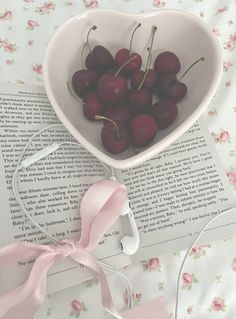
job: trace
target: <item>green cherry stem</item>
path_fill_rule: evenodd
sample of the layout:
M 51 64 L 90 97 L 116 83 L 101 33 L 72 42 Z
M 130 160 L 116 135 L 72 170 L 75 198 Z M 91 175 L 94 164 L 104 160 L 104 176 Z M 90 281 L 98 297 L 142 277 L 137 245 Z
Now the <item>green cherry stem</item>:
M 149 69 L 151 64 L 152 58 L 152 51 L 154 40 L 155 34 L 157 30 L 157 28 L 155 25 L 152 29 L 152 34 L 150 47 L 147 49 L 149 53 L 146 65 L 145 73 L 143 78 L 138 88 L 138 90 L 140 90 L 147 76 L 148 72 Z
M 120 132 L 118 126 L 115 121 L 114 121 L 111 119 L 104 116 L 99 115 L 95 115 L 95 120 L 105 120 L 111 122 L 114 126 L 116 130 L 116 134 L 117 138 L 120 137 Z
M 128 64 L 130 64 L 128 63 L 134 59 L 134 57 L 131 57 L 130 59 L 126 61 L 123 65 L 121 65 L 119 69 L 116 71 L 115 76 L 118 76 L 122 69 Z
M 83 47 L 82 47 L 80 59 L 81 59 L 81 67 L 84 68 L 84 58 L 83 60 L 84 55 L 84 51 L 86 46 L 87 46 L 87 42 L 85 43 L 84 43 Z
M 91 27 L 88 32 L 87 35 L 86 43 L 89 49 L 90 53 L 92 52 L 89 42 L 89 38 L 91 31 L 95 31 L 97 28 L 97 26 L 95 25 Z
M 187 70 L 186 70 L 180 78 L 179 80 L 180 82 L 189 71 L 192 67 L 201 61 L 202 61 L 202 62 L 206 60 L 204 59 L 206 58 L 202 57 L 200 58 L 191 64 Z
M 141 23 L 139 23 L 135 28 L 132 33 L 130 42 L 129 51 L 129 56 L 131 56 L 131 54 L 133 39 L 134 35 L 137 29 L 141 27 Z
M 81 103 L 82 101 L 74 92 L 69 82 L 67 81 L 66 83 L 69 91 L 72 96 L 78 101 Z

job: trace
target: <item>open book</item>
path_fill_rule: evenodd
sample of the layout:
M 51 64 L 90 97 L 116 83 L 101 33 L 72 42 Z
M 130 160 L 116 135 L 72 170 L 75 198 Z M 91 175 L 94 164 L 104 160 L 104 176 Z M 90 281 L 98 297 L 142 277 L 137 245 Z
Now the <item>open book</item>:
M 117 267 L 121 267 L 140 260 L 188 247 L 192 239 L 209 218 L 235 203 L 234 197 L 218 158 L 212 142 L 202 119 L 167 149 L 151 160 L 134 169 L 116 172 L 118 179 L 127 186 L 131 205 L 139 229 L 141 240 L 140 248 L 135 256 L 129 257 L 123 254 L 119 242 L 124 234 L 129 234 L 129 228 L 125 217 L 121 217 L 105 236 L 93 253 L 96 258 Z M 19 191 L 26 207 L 31 214 L 47 231 L 58 239 L 69 238 L 78 239 L 80 232 L 80 219 L 78 207 L 78 200 L 93 182 L 107 176 L 103 165 L 82 147 L 65 146 L 64 148 L 37 163 L 19 174 Z M 21 151 L 30 137 L 40 129 L 51 124 L 57 124 L 58 120 L 49 103 L 43 88 L 20 85 L 1 84 L 0 89 L 0 179 L 1 183 L 0 194 L 1 205 L 0 226 L 0 247 L 16 241 L 26 240 L 34 243 L 51 244 L 47 237 L 32 225 L 20 209 L 12 194 L 11 179 Z M 69 260 L 65 260 L 51 268 L 48 278 L 48 291 L 52 292 L 69 287 L 89 278 L 93 274 Z M 33 261 L 20 261 L 8 267 L 0 269 L 0 293 L 12 288 L 24 281 L 28 274 Z M 219 219 L 203 236 L 202 241 L 207 242 L 235 234 L 236 215 L 233 213 Z M 27 151 L 28 156 L 51 143 L 73 139 L 63 127 L 51 129 L 36 138 Z

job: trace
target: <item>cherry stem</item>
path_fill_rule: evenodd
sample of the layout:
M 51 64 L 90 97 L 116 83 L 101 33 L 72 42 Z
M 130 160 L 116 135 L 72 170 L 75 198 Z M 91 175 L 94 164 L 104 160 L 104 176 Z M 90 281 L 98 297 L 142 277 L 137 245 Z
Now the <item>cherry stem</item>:
M 115 76 L 118 76 L 122 69 L 134 59 L 133 55 L 129 60 L 127 60 L 124 64 L 120 66 L 120 68 L 116 71 Z
M 75 94 L 69 82 L 67 81 L 66 83 L 69 91 L 72 96 L 78 101 L 81 103 L 81 99 Z
M 95 115 L 95 120 L 105 120 L 111 122 L 114 126 L 116 130 L 116 136 L 118 137 L 120 136 L 120 132 L 118 126 L 115 121 L 114 121 L 111 119 L 104 116 L 99 115 Z
M 135 28 L 132 33 L 130 42 L 129 51 L 129 56 L 131 56 L 131 52 L 133 40 L 134 35 L 137 29 L 141 27 L 141 23 L 139 23 Z
M 152 58 L 152 51 L 153 45 L 155 34 L 157 30 L 157 28 L 155 25 L 152 29 L 151 43 L 149 48 L 147 49 L 149 53 L 146 65 L 145 73 L 143 78 L 138 88 L 139 91 L 143 85 L 144 82 L 147 76 L 148 72 L 149 69 L 151 64 Z
M 86 43 L 88 46 L 90 53 L 92 52 L 91 48 L 89 44 L 89 38 L 91 31 L 95 31 L 97 28 L 97 26 L 95 25 L 93 26 L 89 29 L 89 30 L 87 34 L 87 38 Z
M 83 68 L 84 67 L 84 63 L 83 59 L 85 47 L 87 46 L 87 41 L 83 46 L 81 52 L 81 58 L 80 56 L 81 60 L 81 67 Z
M 206 58 L 202 57 L 200 58 L 190 65 L 189 67 L 180 78 L 179 81 L 181 81 L 184 77 L 194 65 L 195 65 L 199 62 L 202 61 L 202 62 L 206 60 L 204 59 Z

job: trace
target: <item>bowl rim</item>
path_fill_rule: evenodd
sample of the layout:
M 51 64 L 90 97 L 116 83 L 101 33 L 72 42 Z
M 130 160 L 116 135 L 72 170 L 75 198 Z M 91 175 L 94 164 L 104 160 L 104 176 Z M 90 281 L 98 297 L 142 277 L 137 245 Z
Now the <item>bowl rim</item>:
M 80 144 L 101 161 L 110 166 L 117 169 L 128 169 L 139 165 L 150 159 L 159 153 L 180 137 L 185 132 L 195 123 L 204 112 L 210 103 L 215 94 L 220 82 L 222 73 L 222 52 L 220 44 L 217 38 L 213 36 L 213 35 L 205 22 L 195 15 L 186 11 L 175 9 L 158 9 L 138 14 L 129 13 L 106 9 L 101 9 L 97 8 L 90 11 L 86 11 L 75 16 L 69 19 L 59 27 L 50 40 L 46 49 L 43 65 L 43 77 L 46 93 L 51 105 L 57 116 L 64 126 Z M 180 125 L 163 139 L 137 154 L 125 159 L 115 159 L 106 154 L 89 142 L 79 132 L 64 115 L 54 96 L 49 79 L 49 60 L 52 48 L 57 39 L 68 26 L 76 20 L 98 13 L 117 14 L 115 15 L 140 18 L 154 16 L 166 13 L 173 13 L 187 17 L 191 19 L 203 29 L 211 40 L 214 49 L 216 61 L 216 67 L 215 76 L 210 86 L 208 91 L 202 101 L 191 115 Z

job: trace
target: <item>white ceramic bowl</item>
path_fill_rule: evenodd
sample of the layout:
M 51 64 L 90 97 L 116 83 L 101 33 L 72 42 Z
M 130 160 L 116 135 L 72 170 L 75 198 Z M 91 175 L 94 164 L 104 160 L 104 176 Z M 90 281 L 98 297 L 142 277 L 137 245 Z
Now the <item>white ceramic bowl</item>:
M 79 15 L 72 18 L 59 28 L 51 40 L 47 48 L 44 64 L 44 80 L 47 94 L 52 106 L 62 123 L 75 138 L 79 142 L 95 156 L 112 167 L 122 169 L 130 168 L 144 162 L 157 154 L 183 134 L 202 114 L 213 98 L 219 84 L 222 67 L 222 59 L 220 46 L 206 25 L 197 17 L 182 11 L 172 10 L 158 10 L 145 14 L 135 15 L 105 10 L 94 10 Z M 91 33 L 91 43 L 92 47 L 99 44 L 109 48 L 113 55 L 120 48 L 129 46 L 131 32 L 138 21 L 143 24 L 134 37 L 133 49 L 141 54 L 145 63 L 147 52 L 147 48 L 152 26 L 156 25 L 158 29 L 156 36 L 153 52 L 154 59 L 160 52 L 168 50 L 172 51 L 179 57 L 181 64 L 180 74 L 194 61 L 204 55 L 205 61 L 198 64 L 183 80 L 187 85 L 188 89 L 187 95 L 179 104 L 179 113 L 177 119 L 169 128 L 159 131 L 156 137 L 150 145 L 135 155 L 132 148 L 118 155 L 112 155 L 105 150 L 101 143 L 100 134 L 102 123 L 89 122 L 82 114 L 82 105 L 72 97 L 67 88 L 66 81 L 71 80 L 73 72 L 81 68 L 80 57 L 82 47 L 85 42 L 88 29 L 93 25 L 97 25 L 98 29 Z

